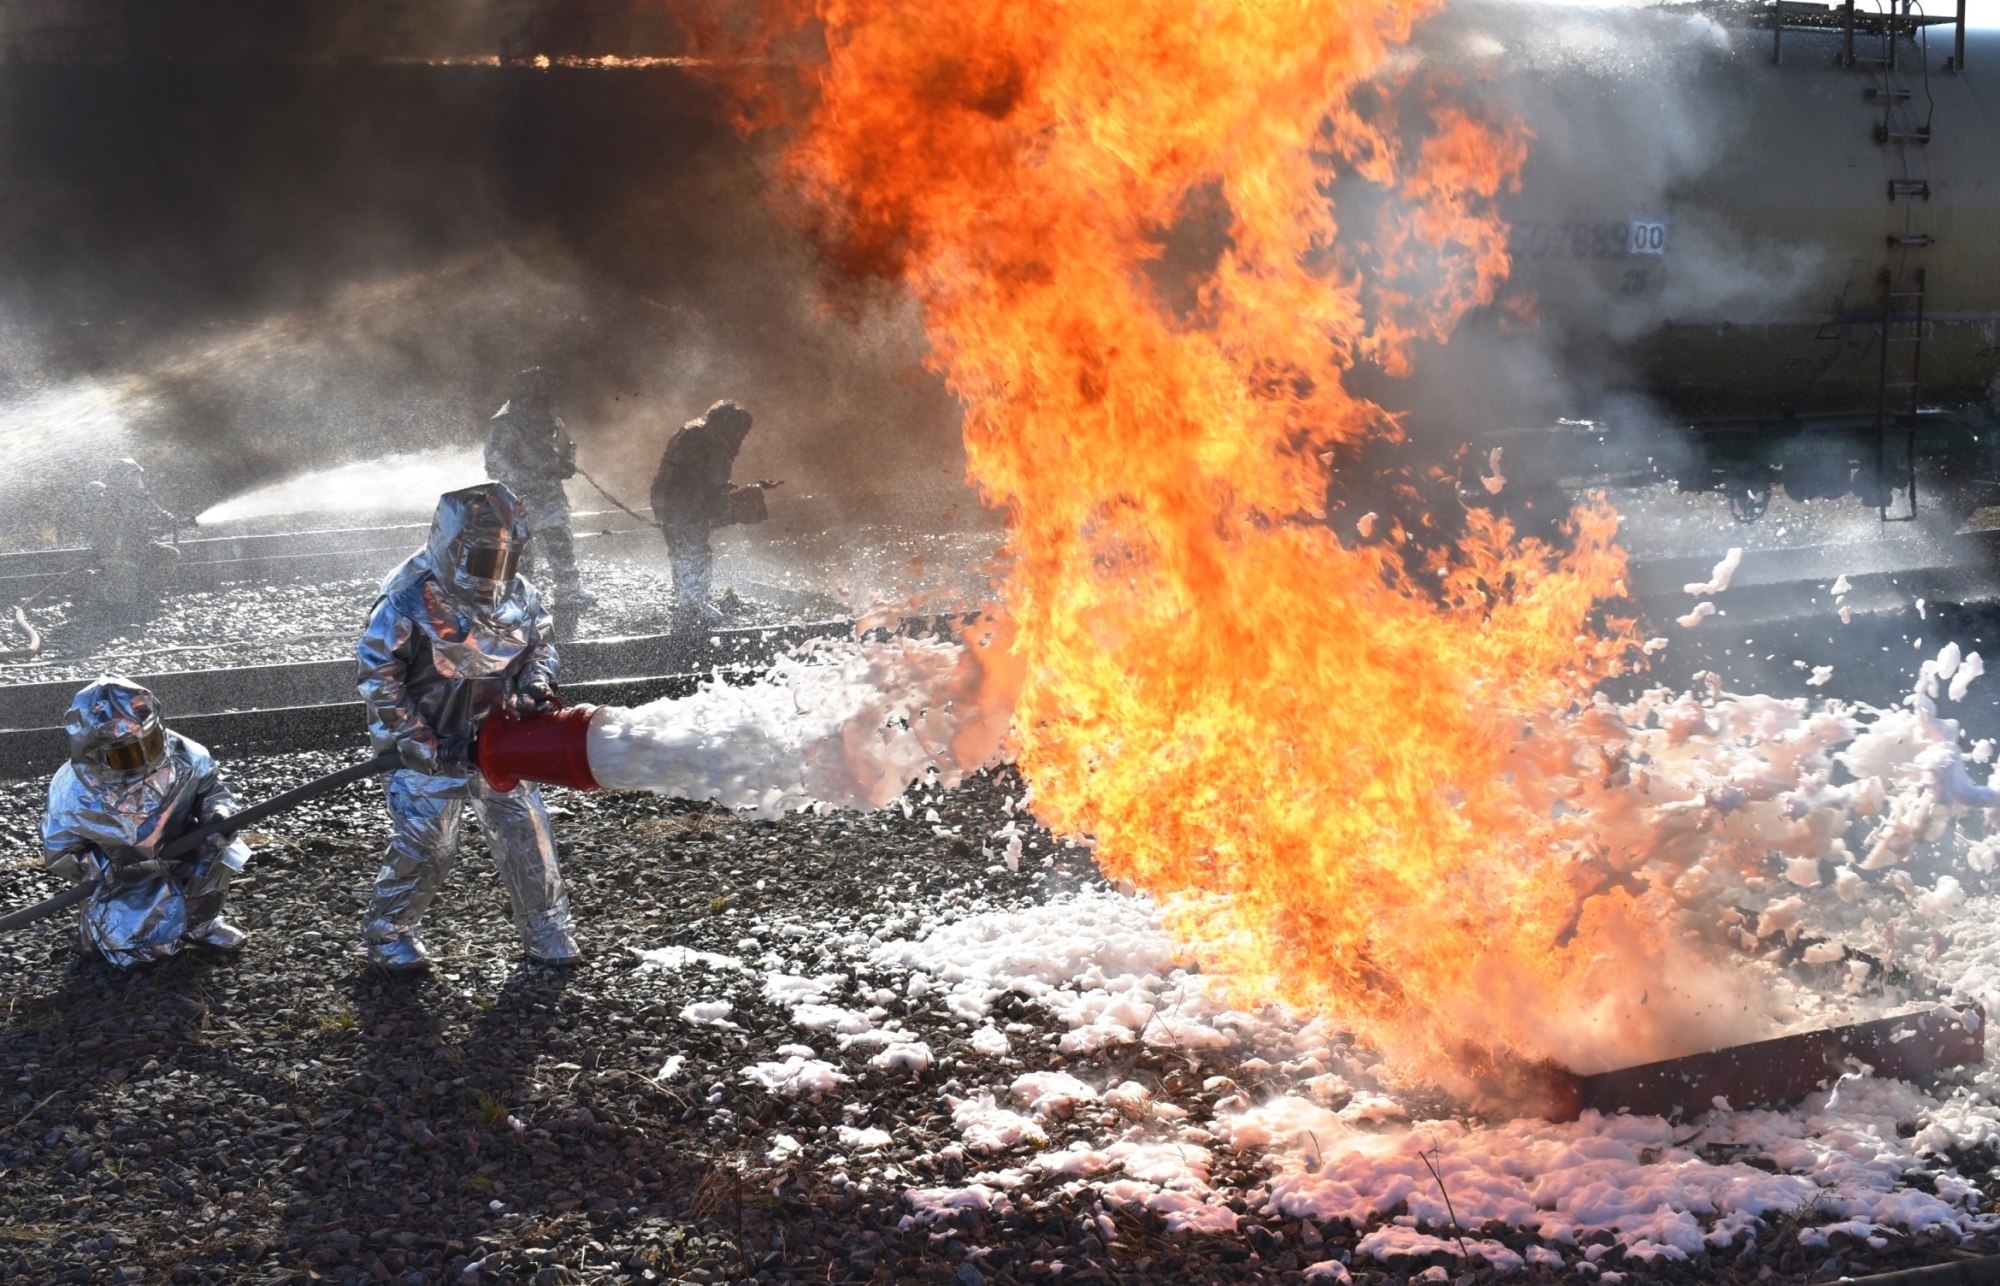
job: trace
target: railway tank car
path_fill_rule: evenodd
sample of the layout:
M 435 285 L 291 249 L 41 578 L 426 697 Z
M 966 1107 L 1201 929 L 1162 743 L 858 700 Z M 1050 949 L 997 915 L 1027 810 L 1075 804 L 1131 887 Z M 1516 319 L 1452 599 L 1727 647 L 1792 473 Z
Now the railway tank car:
M 1667 476 L 1686 489 L 1726 489 L 1739 519 L 1759 517 L 1775 489 L 1797 500 L 1855 495 L 1890 519 L 1910 516 L 1945 483 L 1961 504 L 1996 472 L 2000 378 L 2000 32 L 1966 31 L 1962 9 L 1934 16 L 1903 0 L 1890 7 L 1781 1 L 1628 11 L 1463 11 L 1419 39 L 1434 62 L 1479 79 L 1532 136 L 1518 191 L 1503 201 L 1514 267 L 1503 303 L 1528 326 L 1470 328 L 1429 374 L 1491 396 L 1497 369 L 1524 394 L 1514 411 L 1561 427 L 1495 436 L 1560 473 L 1637 481 Z

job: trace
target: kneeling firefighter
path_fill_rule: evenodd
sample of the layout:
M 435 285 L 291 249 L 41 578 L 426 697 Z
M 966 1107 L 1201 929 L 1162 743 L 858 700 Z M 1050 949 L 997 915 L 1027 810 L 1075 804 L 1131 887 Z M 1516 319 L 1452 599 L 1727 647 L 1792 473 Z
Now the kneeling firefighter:
M 504 483 L 486 483 L 441 496 L 427 544 L 386 579 L 358 647 L 359 689 L 367 707 L 376 750 L 397 749 L 404 765 L 385 782 L 393 832 L 363 927 L 372 961 L 391 970 L 425 969 L 430 956 L 418 935 L 419 924 L 456 860 L 462 810 L 469 801 L 485 831 L 529 959 L 563 966 L 580 960 L 548 816 L 536 786 L 524 783 L 498 791 L 470 761 L 480 723 L 500 710 L 528 717 L 554 708 L 558 659 L 550 614 L 536 589 L 515 571 L 528 534 L 518 499 Z
M 248 935 L 222 918 L 227 882 L 244 868 L 251 851 L 241 842 L 218 834 L 184 859 L 162 858 L 162 850 L 181 835 L 236 813 L 235 801 L 206 748 L 164 727 L 156 698 L 148 689 L 109 675 L 78 691 L 65 716 L 71 759 L 52 779 L 42 836 L 49 868 L 79 881 L 95 881 L 79 929 L 83 944 L 119 968 L 169 957 L 190 943 L 226 952 L 240 948 Z

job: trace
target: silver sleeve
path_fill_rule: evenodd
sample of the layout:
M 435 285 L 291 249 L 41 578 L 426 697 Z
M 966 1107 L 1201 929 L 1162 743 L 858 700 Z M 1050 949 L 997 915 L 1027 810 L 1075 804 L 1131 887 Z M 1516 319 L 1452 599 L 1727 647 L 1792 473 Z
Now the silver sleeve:
M 49 800 L 42 823 L 42 839 L 45 855 L 45 865 L 53 866 L 66 857 L 74 857 L 93 847 L 93 840 L 73 824 L 79 809 L 84 803 L 85 792 L 71 769 L 65 765 L 51 778 Z
M 529 606 L 535 640 L 530 652 L 528 663 L 523 669 L 517 684 L 517 692 L 539 684 L 553 688 L 557 682 L 560 660 L 558 651 L 553 641 L 555 628 L 552 614 L 541 598 L 539 591 L 529 586 Z
M 424 721 L 406 692 L 414 624 L 395 609 L 387 595 L 378 600 L 357 646 L 357 688 L 367 708 L 369 734 L 376 751 L 390 749 L 405 741 L 414 740 L 435 748 L 437 737 Z

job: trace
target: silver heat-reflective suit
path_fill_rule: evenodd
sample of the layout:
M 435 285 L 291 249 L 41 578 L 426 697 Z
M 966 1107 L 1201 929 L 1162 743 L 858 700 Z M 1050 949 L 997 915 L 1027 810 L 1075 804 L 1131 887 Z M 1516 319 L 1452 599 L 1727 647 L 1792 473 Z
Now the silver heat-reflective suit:
M 158 853 L 172 840 L 237 811 L 233 797 L 206 748 L 160 725 L 157 704 L 148 689 L 108 676 L 78 692 L 65 719 L 73 760 L 54 775 L 42 826 L 47 866 L 74 879 L 99 879 L 81 918 L 80 935 L 85 945 L 116 966 L 127 967 L 171 956 L 190 942 L 228 951 L 240 946 L 246 935 L 222 918 L 227 882 L 244 868 L 251 851 L 240 841 L 217 836 L 183 858 L 162 862 Z M 132 746 L 149 733 L 157 750 L 141 765 L 120 770 L 103 761 L 106 746 Z
M 577 445 L 553 407 L 553 384 L 547 373 L 538 367 L 520 372 L 514 379 L 509 399 L 489 421 L 484 446 L 486 476 L 507 486 L 519 500 L 521 519 L 535 540 L 534 558 L 546 560 L 548 583 L 558 608 L 589 608 L 598 600 L 582 585 L 575 558 L 570 506 L 563 483 L 577 473 Z
M 358 646 L 359 690 L 368 708 L 371 737 L 377 750 L 398 748 L 407 766 L 387 776 L 386 790 L 393 831 L 363 928 L 373 960 L 390 969 L 423 968 L 429 958 L 416 930 L 456 860 L 462 811 L 469 801 L 486 834 L 528 956 L 540 962 L 562 964 L 579 958 L 549 819 L 537 788 L 529 782 L 505 792 L 495 790 L 466 759 L 480 721 L 499 710 L 539 706 L 552 697 L 558 661 L 551 618 L 534 586 L 514 574 L 501 583 L 482 583 L 462 572 L 466 551 L 480 541 L 518 542 L 526 537 L 518 502 L 505 485 L 490 483 L 441 497 L 429 544 L 387 577 Z

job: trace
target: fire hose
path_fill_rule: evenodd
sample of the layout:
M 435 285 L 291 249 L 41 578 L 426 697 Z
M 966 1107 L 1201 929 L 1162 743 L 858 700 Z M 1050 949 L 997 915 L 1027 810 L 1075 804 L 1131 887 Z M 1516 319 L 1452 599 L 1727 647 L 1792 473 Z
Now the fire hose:
M 660 525 L 657 520 L 640 515 L 621 501 L 586 471 L 578 468 L 576 473 L 580 476 L 616 507 L 648 527 L 657 529 Z
M 467 757 L 494 790 L 509 791 L 525 780 L 583 790 L 600 789 L 588 761 L 588 734 L 597 706 L 574 705 L 525 719 L 502 713 L 484 721 Z M 352 783 L 403 767 L 401 754 L 392 747 L 365 761 L 312 781 L 178 837 L 160 849 L 157 860 L 170 861 L 190 853 L 211 838 L 230 835 L 267 818 L 289 810 Z M 75 884 L 43 901 L 0 916 L 0 933 L 35 923 L 88 898 L 97 886 L 93 880 Z
M 641 515 L 625 504 L 587 472 L 579 468 L 576 473 L 587 482 L 616 507 L 645 525 L 655 529 L 660 529 L 662 525 L 659 520 Z M 760 480 L 753 485 L 757 490 L 768 491 L 781 486 L 782 482 Z M 762 521 L 761 517 L 752 521 Z
M 70 569 L 52 579 L 35 592 L 15 605 L 12 610 L 13 619 L 28 641 L 25 647 L 0 652 L 0 661 L 15 661 L 32 659 L 39 656 L 44 641 L 26 617 L 25 609 L 44 594 L 81 572 L 90 569 L 90 563 L 84 563 Z

